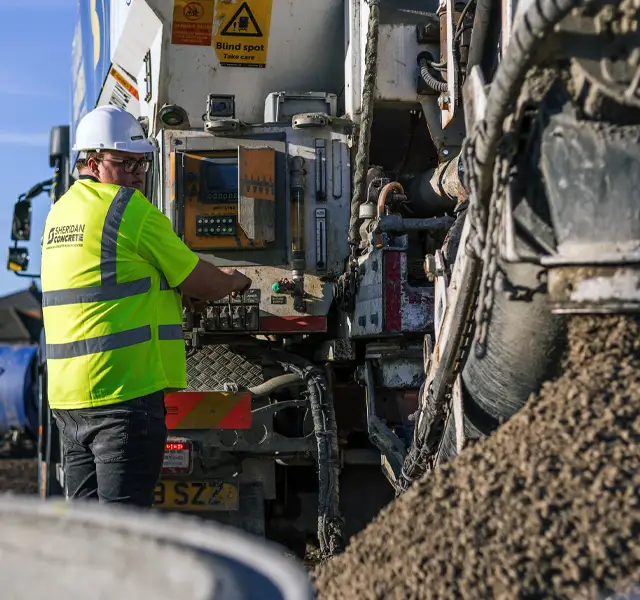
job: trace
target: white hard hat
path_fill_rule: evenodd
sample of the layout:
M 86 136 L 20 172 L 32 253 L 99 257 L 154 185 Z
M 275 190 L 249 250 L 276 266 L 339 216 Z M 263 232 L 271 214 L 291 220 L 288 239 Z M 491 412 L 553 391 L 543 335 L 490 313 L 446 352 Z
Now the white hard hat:
M 117 150 L 122 152 L 139 153 L 149 153 L 154 151 L 154 146 L 146 137 L 142 126 L 133 115 L 120 108 L 109 105 L 98 107 L 84 116 L 78 125 L 76 133 L 73 151 Z

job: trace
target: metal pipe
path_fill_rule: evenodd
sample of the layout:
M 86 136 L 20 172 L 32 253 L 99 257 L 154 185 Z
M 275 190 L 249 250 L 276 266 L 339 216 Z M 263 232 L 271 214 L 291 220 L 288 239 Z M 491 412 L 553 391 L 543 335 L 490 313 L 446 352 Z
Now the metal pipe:
M 466 194 L 460 180 L 459 172 L 460 154 L 453 158 L 442 162 L 435 169 L 431 169 L 413 178 L 408 185 L 408 196 L 412 213 L 417 216 L 424 216 L 420 213 L 433 214 L 440 214 L 454 209 L 457 203 L 466 198 Z
M 379 218 L 383 215 L 386 206 L 386 202 L 387 196 L 391 191 L 395 191 L 400 194 L 404 195 L 404 190 L 401 184 L 397 182 L 391 182 L 384 186 L 378 198 L 377 209 L 377 217 Z
M 406 219 L 396 215 L 390 215 L 382 218 L 378 225 L 378 229 L 383 232 L 396 231 L 411 231 L 434 230 L 442 230 L 449 229 L 455 221 L 455 218 L 446 216 L 440 217 L 417 219 Z

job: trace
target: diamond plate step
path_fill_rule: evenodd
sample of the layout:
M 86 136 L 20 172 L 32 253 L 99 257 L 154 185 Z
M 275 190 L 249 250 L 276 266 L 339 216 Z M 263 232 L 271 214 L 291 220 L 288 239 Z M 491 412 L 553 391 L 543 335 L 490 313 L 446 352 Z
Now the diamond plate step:
M 239 353 L 228 345 L 213 345 L 204 347 L 187 359 L 187 382 L 189 391 L 209 391 L 224 390 L 224 383 L 234 383 L 241 388 L 255 386 L 264 382 L 263 367 L 251 359 Z

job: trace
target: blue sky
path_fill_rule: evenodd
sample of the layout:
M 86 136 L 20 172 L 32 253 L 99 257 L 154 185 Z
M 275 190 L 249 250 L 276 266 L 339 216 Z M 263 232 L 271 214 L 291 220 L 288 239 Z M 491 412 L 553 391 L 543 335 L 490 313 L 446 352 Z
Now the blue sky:
M 77 0 L 0 0 L 0 114 L 4 117 L 0 123 L 0 174 L 2 194 L 0 201 L 0 296 L 29 286 L 31 280 L 18 277 L 6 270 L 6 250 L 10 243 L 10 229 L 14 202 L 20 194 L 26 192 L 33 184 L 51 177 L 48 159 L 49 131 L 52 126 L 68 124 L 70 112 L 71 60 L 71 46 L 76 16 Z M 39 244 L 49 204 L 49 197 L 45 193 L 33 201 L 32 240 L 28 243 L 31 256 L 29 272 L 39 272 L 40 261 Z

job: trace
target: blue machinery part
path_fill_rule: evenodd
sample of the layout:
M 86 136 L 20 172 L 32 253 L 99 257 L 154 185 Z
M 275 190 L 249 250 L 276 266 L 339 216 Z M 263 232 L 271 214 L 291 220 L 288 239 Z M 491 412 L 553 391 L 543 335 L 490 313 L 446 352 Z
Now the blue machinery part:
M 0 437 L 13 429 L 22 430 L 29 430 L 33 435 L 37 434 L 38 421 L 37 404 L 37 381 L 36 362 L 37 346 L 21 345 L 0 345 Z

